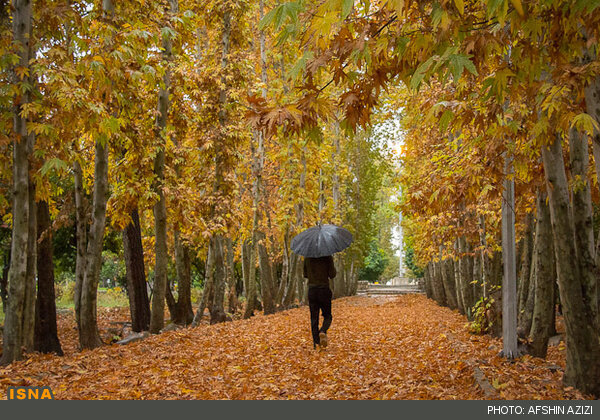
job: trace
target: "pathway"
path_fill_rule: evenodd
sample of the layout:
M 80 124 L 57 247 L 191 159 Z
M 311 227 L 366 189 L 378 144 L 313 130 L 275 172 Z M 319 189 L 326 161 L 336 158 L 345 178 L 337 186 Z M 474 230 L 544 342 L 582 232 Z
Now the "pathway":
M 465 399 L 493 398 L 554 399 L 579 397 L 575 391 L 562 389 L 560 366 L 564 366 L 564 347 L 551 347 L 549 362 L 526 357 L 513 364 L 496 357 L 501 344 L 491 337 L 470 335 L 465 328 L 465 319 L 456 312 L 438 306 L 424 296 L 412 294 L 399 296 L 354 297 L 335 300 L 333 307 L 333 324 L 329 333 L 330 345 L 325 351 L 314 351 L 310 340 L 308 308 L 304 307 L 267 316 L 258 315 L 249 320 L 168 332 L 127 346 L 108 346 L 92 351 L 77 352 L 63 358 L 49 355 L 38 355 L 0 370 L 0 400 L 9 385 L 51 385 L 56 398 L 165 399 Z M 488 382 L 487 395 L 480 384 Z

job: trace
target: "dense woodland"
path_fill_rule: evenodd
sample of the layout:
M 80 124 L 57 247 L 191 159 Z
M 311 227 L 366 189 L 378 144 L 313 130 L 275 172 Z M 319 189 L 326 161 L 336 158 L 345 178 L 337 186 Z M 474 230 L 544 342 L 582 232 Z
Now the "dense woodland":
M 74 306 L 81 349 L 102 346 L 97 323 L 97 296 L 106 238 L 115 238 L 124 259 L 133 330 L 159 333 L 165 326 L 166 309 L 173 323 L 196 326 L 208 308 L 211 324 L 228 320 L 234 310 L 249 318 L 259 307 L 267 315 L 306 301 L 301 259 L 289 249 L 291 237 L 320 221 L 346 226 L 356 237 L 352 247 L 335 258 L 338 272 L 333 285 L 335 297 L 355 294 L 360 271 L 373 247 L 390 248 L 390 233 L 397 209 L 403 212 L 405 246 L 415 272 L 424 267 L 426 295 L 468 317 L 472 332 L 503 336 L 505 358 L 518 358 L 523 351 L 544 358 L 558 315 L 564 320 L 567 350 L 564 383 L 588 395 L 600 395 L 599 233 L 596 228 L 600 166 L 600 0 L 419 0 L 177 1 L 2 1 L 0 71 L 1 131 L 0 206 L 3 216 L 4 267 L 1 286 L 5 312 L 2 364 L 23 358 L 23 351 L 59 352 L 54 292 L 53 234 L 69 228 L 74 234 Z M 204 291 L 196 307 L 191 305 L 192 276 L 201 277 Z M 386 146 L 400 131 L 405 138 L 399 157 Z

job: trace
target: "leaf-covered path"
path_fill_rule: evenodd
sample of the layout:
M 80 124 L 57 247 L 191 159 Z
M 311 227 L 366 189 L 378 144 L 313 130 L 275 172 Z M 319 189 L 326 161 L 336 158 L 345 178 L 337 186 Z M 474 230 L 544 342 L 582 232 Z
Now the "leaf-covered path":
M 93 351 L 75 352 L 65 357 L 38 355 L 0 370 L 1 399 L 9 385 L 50 385 L 58 399 L 364 399 L 478 399 L 482 398 L 547 399 L 577 398 L 582 396 L 571 389 L 562 389 L 561 378 L 564 367 L 564 345 L 551 347 L 548 361 L 526 357 L 512 364 L 497 357 L 501 342 L 488 336 L 473 336 L 466 331 L 464 317 L 419 295 L 407 295 L 398 297 L 355 297 L 336 300 L 333 305 L 333 323 L 329 333 L 330 345 L 325 351 L 313 351 L 310 339 L 308 308 L 304 307 L 275 314 L 222 324 L 168 332 L 127 346 L 107 346 Z M 481 389 L 482 377 L 487 386 L 487 394 Z

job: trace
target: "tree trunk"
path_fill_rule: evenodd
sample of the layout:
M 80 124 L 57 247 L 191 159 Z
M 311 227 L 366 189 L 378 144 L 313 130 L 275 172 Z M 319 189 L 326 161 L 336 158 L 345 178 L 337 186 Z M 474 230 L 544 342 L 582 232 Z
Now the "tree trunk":
M 234 257 L 233 242 L 231 238 L 226 238 L 227 258 L 227 282 L 229 291 L 228 300 L 228 309 L 229 313 L 233 314 L 236 312 L 238 303 L 237 296 L 236 278 L 235 273 Z
M 102 250 L 106 216 L 106 207 L 108 199 L 108 158 L 109 152 L 108 137 L 104 135 L 99 135 L 96 140 L 95 149 L 95 160 L 94 179 L 91 226 L 88 233 L 85 254 L 85 267 L 81 287 L 79 325 L 79 341 L 82 349 L 92 349 L 103 345 L 97 326 L 97 290 L 102 262 Z M 114 19 L 114 5 L 112 0 L 103 0 L 103 12 L 110 20 Z
M 454 273 L 454 279 L 455 283 L 454 287 L 456 293 L 457 307 L 460 313 L 464 315 L 466 312 L 463 304 L 461 283 L 460 280 L 460 259 L 458 258 L 452 260 Z M 458 255 L 460 252 L 459 241 L 458 239 L 455 244 L 455 250 Z
M 580 273 L 584 296 L 590 302 L 595 302 L 587 307 L 594 321 L 596 332 L 600 334 L 600 316 L 597 303 L 598 299 L 597 274 L 595 260 L 595 250 L 593 226 L 593 215 L 590 183 L 587 176 L 589 163 L 588 140 L 587 135 L 571 127 L 569 137 L 571 170 L 573 179 L 572 196 L 573 203 L 572 212 L 574 222 L 575 242 L 578 262 L 581 269 Z M 597 372 L 600 376 L 600 364 Z
M 283 251 L 283 255 L 282 270 L 276 298 L 275 300 L 277 305 L 281 308 L 284 308 L 283 301 L 288 282 L 290 268 L 289 259 L 289 255 L 290 253 L 288 243 L 289 245 L 289 226 L 286 226 L 286 231 L 284 236 Z
M 223 249 L 223 237 L 219 235 L 213 237 L 214 255 L 214 298 L 211 306 L 210 307 L 210 324 L 220 323 L 228 320 L 224 310 L 224 299 L 225 287 L 226 285 L 224 271 L 225 265 Z
M 304 278 L 303 273 L 303 262 L 299 259 L 296 265 L 295 280 L 297 287 L 297 296 L 300 305 L 304 304 L 307 298 L 305 288 L 306 290 L 307 279 Z M 307 172 L 306 149 L 306 145 L 302 149 L 301 157 L 302 171 L 300 175 L 299 185 L 299 189 L 302 193 L 306 191 L 306 176 Z M 304 224 L 304 200 L 302 197 L 296 205 L 296 227 L 299 228 Z
M 182 243 L 179 230 L 175 228 L 174 237 L 175 260 L 178 286 L 178 297 L 174 307 L 174 313 L 172 318 L 172 322 L 181 325 L 188 325 L 192 323 L 194 315 L 191 302 L 191 263 L 189 253 L 189 248 L 186 244 Z
M 96 141 L 95 162 L 95 174 L 94 178 L 92 223 L 90 228 L 85 256 L 86 263 L 81 292 L 79 337 L 81 349 L 92 349 L 103 345 L 97 326 L 97 291 L 102 261 L 102 249 L 106 215 L 106 206 L 108 198 L 108 148 L 107 139 L 100 139 Z
M 159 88 L 156 125 L 156 138 L 159 146 L 154 162 L 155 183 L 153 187 L 159 197 L 154 206 L 155 236 L 155 269 L 150 327 L 150 332 L 157 335 L 164 326 L 164 311 L 167 281 L 168 250 L 167 243 L 167 221 L 166 200 L 164 196 L 165 147 L 166 139 L 166 130 L 170 104 L 169 99 L 171 80 L 170 62 L 172 61 L 172 41 L 170 35 L 162 36 L 162 58 L 167 63 L 163 79 L 164 87 Z M 178 12 L 178 0 L 169 0 L 169 9 L 165 17 L 165 27 L 169 27 L 169 16 Z
M 294 302 L 296 295 L 298 279 L 299 268 L 303 263 L 303 261 L 299 255 L 293 252 L 290 252 L 290 267 L 288 279 L 287 284 L 287 288 L 284 296 L 283 303 L 284 308 L 289 308 Z
M 560 138 L 557 134 L 551 145 L 542 147 L 542 153 L 549 200 L 560 297 L 566 327 L 567 363 L 564 379 L 566 385 L 573 386 L 584 392 L 600 397 L 600 339 L 597 324 L 597 299 L 595 295 L 593 303 L 588 294 L 589 285 L 583 284 L 587 278 L 578 261 L 579 248 L 574 231 L 576 223 L 572 220 L 569 199 L 568 181 L 566 175 Z M 577 171 L 573 167 L 573 175 L 578 176 Z M 580 213 L 582 209 L 576 209 L 573 214 Z M 570 140 L 579 141 L 576 136 Z
M 445 294 L 443 283 L 442 266 L 442 262 L 443 261 L 440 260 L 432 262 L 433 287 L 435 299 L 440 306 L 447 306 L 447 300 Z
M 247 239 L 242 246 L 242 267 L 244 283 L 244 288 L 246 300 L 246 306 L 243 318 L 247 319 L 252 316 L 255 309 L 256 294 L 255 265 L 251 265 L 251 257 L 252 241 Z
M 461 254 L 462 255 L 459 261 L 460 275 L 460 285 L 461 289 L 460 294 L 462 297 L 463 307 L 468 319 L 472 320 L 472 310 L 474 303 L 473 299 L 472 274 L 473 274 L 471 262 L 468 255 L 469 248 L 465 237 L 461 237 L 459 241 Z
M 3 335 L 3 352 L 0 364 L 7 364 L 22 358 L 22 346 L 24 342 L 23 327 L 27 281 L 29 226 L 31 216 L 29 206 L 29 143 L 33 135 L 27 131 L 27 120 L 21 116 L 22 107 L 29 103 L 29 95 L 27 91 L 15 96 L 13 107 L 14 129 L 13 152 L 13 227 L 11 247 L 11 264 L 9 274 L 8 308 L 4 308 L 6 314 Z M 18 52 L 19 60 L 15 67 L 29 68 L 29 61 L 33 54 L 29 40 L 31 33 L 32 2 L 28 0 L 13 0 L 13 41 L 22 47 Z M 14 78 L 18 77 L 15 72 Z
M 214 275 L 213 276 L 214 256 L 214 251 L 212 241 L 209 245 L 205 267 L 206 267 L 205 272 L 204 287 L 202 297 L 199 303 L 198 308 L 194 317 L 192 324 L 192 326 L 198 326 L 204 314 L 205 310 L 208 305 L 212 300 L 208 298 L 212 294 Z
M 79 163 L 76 159 L 73 164 L 74 180 L 75 205 L 76 221 L 76 254 L 75 277 L 74 302 L 75 316 L 78 329 L 81 328 L 80 318 L 81 308 L 81 292 L 86 269 L 86 260 L 85 255 L 87 247 L 87 219 L 85 205 L 85 201 L 83 185 L 83 172 Z
M 536 265 L 534 270 L 536 274 L 535 281 L 536 286 L 535 293 L 535 301 L 532 319 L 529 353 L 537 357 L 546 358 L 548 342 L 553 329 L 555 299 L 554 290 L 556 279 L 556 272 L 552 242 L 552 234 L 550 218 L 550 211 L 548 206 L 546 193 L 539 192 L 537 199 L 537 214 L 534 249 L 537 255 L 534 260 Z
M 530 287 L 529 282 L 531 275 L 533 248 L 534 239 L 533 235 L 534 229 L 534 218 L 532 213 L 528 213 L 525 220 L 526 228 L 522 241 L 520 256 L 520 264 L 517 288 L 518 286 L 518 319 L 520 320 L 524 312 Z
M 473 300 L 476 304 L 479 299 L 483 297 L 482 274 L 482 270 L 481 259 L 479 253 L 478 253 L 472 257 L 470 257 L 472 262 L 473 270 L 473 276 L 472 287 L 474 299 Z
M 345 270 L 344 263 L 344 259 L 342 255 L 336 254 L 334 257 L 334 262 L 336 269 L 336 276 L 333 280 L 333 298 L 338 298 L 342 297 L 347 294 L 347 288 L 345 287 L 344 276 Z
M 2 301 L 3 312 L 6 314 L 8 307 L 8 279 L 11 257 L 10 252 L 10 246 L 5 255 L 4 264 L 2 272 L 0 279 L 0 297 Z
M 502 249 L 504 272 L 502 287 L 502 319 L 503 345 L 502 356 L 508 359 L 513 359 L 519 356 L 517 337 L 517 304 L 516 285 L 515 212 L 514 185 L 512 157 L 505 155 L 505 175 L 502 200 Z
M 265 243 L 266 239 L 264 233 L 260 232 L 258 234 L 258 241 L 257 246 L 259 255 L 261 290 L 262 294 L 263 310 L 265 315 L 273 314 L 275 311 L 275 305 L 274 298 L 272 295 L 273 274 Z
M 536 297 L 535 295 L 537 287 L 536 282 L 539 275 L 537 271 L 540 263 L 537 259 L 537 255 L 538 251 L 535 247 L 535 243 L 532 252 L 537 253 L 533 256 L 530 271 L 530 279 L 527 281 L 528 289 L 524 294 L 528 296 L 523 308 L 523 311 L 518 319 L 518 326 L 517 331 L 519 337 L 525 338 L 529 336 L 531 328 Z
M 27 251 L 28 255 L 27 262 L 27 271 L 23 320 L 23 346 L 26 352 L 30 352 L 34 351 L 35 319 L 36 297 L 36 280 L 37 228 L 37 221 L 35 197 L 35 188 L 31 179 L 29 179 L 29 193 L 28 204 L 29 208 L 28 237 Z M 30 146 L 30 155 L 32 146 Z
M 148 331 L 150 324 L 150 310 L 145 271 L 143 249 L 141 234 L 141 229 L 138 210 L 136 208 L 130 213 L 131 221 L 123 231 L 123 244 L 126 269 L 127 288 L 128 294 L 132 325 L 132 330 L 135 332 Z
M 457 309 L 458 306 L 456 298 L 453 261 L 450 259 L 446 259 L 440 263 L 441 265 L 441 272 L 444 289 L 447 300 L 447 304 L 450 309 Z
M 56 308 L 55 301 L 52 233 L 50 215 L 47 201 L 41 201 L 37 203 L 37 235 L 38 239 L 37 256 L 37 266 L 38 280 L 37 295 L 35 317 L 35 330 L 34 349 L 39 352 L 63 354 L 57 332 Z
M 480 240 L 481 250 L 479 257 L 481 260 L 481 269 L 482 279 L 481 277 L 482 297 L 484 298 L 488 298 L 488 291 L 489 287 L 487 283 L 488 283 L 489 273 L 489 259 L 487 251 L 486 226 L 485 217 L 482 213 L 479 217 L 480 236 Z
M 502 292 L 501 288 L 503 275 L 502 252 L 495 252 L 491 258 L 489 266 L 490 266 L 488 279 L 489 283 L 489 295 L 491 306 L 490 310 L 488 312 L 488 322 L 491 323 L 491 335 L 498 338 L 502 336 Z
M 433 299 L 434 295 L 433 291 L 431 275 L 431 262 L 426 265 L 426 266 L 424 270 L 424 277 L 425 287 L 426 297 L 430 299 Z

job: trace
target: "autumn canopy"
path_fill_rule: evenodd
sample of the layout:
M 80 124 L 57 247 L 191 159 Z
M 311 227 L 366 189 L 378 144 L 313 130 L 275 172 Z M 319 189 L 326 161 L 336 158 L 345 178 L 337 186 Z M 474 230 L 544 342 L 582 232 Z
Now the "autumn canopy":
M 143 338 L 183 326 L 191 327 L 175 339 L 188 340 L 202 324 L 281 322 L 287 310 L 307 304 L 307 283 L 292 239 L 303 230 L 322 223 L 344 227 L 354 242 L 334 257 L 337 274 L 330 285 L 341 312 L 353 305 L 376 305 L 352 296 L 369 282 L 422 285 L 428 299 L 413 295 L 392 301 L 387 309 L 406 318 L 406 305 L 419 310 L 423 324 L 448 322 L 453 333 L 442 343 L 455 350 L 484 333 L 501 340 L 495 356 L 535 366 L 547 357 L 559 362 L 563 391 L 520 388 L 500 396 L 512 398 L 600 396 L 600 223 L 600 112 L 600 0 L 257 0 L 138 0 L 123 2 L 108 0 L 0 0 L 0 252 L 3 329 L 1 365 L 9 365 L 35 352 L 63 354 L 62 325 L 72 325 L 78 349 L 96 349 L 124 337 L 123 329 L 107 338 L 102 319 L 105 306 L 128 306 L 125 319 L 111 320 Z M 419 388 L 417 393 L 375 382 L 368 398 L 452 398 L 458 395 Z M 210 395 L 182 386 L 177 395 L 199 398 L 244 398 L 243 379 L 224 393 Z M 239 327 L 219 327 L 215 340 L 228 347 Z M 357 390 L 344 394 L 309 392 L 295 397 L 361 398 Z M 261 393 L 247 391 L 249 399 L 275 395 L 265 388 Z M 466 361 L 470 379 L 483 369 Z M 349 330 L 339 337 L 351 341 L 353 322 L 342 322 Z M 495 378 L 501 376 L 498 360 L 489 368 Z M 564 340 L 560 355 L 548 346 Z M 473 398 L 490 398 L 482 387 Z M 508 379 L 491 385 L 499 393 Z M 461 315 L 468 332 L 456 329 Z M 450 372 L 460 382 L 465 371 Z M 266 316 L 242 322 L 260 311 Z M 148 397 L 166 397 L 148 389 Z M 439 371 L 422 373 L 440 379 Z M 293 334 L 279 324 L 280 334 Z M 94 398 L 82 389 L 81 398 Z

